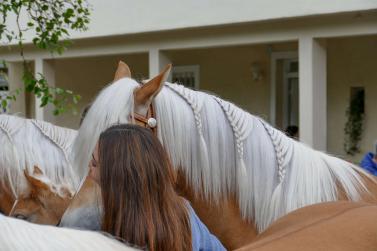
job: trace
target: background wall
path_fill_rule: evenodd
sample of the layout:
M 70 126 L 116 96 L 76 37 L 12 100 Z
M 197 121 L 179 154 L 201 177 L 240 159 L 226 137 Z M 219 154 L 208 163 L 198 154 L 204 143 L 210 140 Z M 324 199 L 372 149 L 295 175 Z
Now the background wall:
M 119 60 L 123 60 L 129 64 L 134 78 L 148 77 L 148 54 L 132 54 L 130 55 L 107 56 L 101 57 L 67 59 L 55 60 L 56 80 L 56 86 L 65 88 L 73 91 L 82 96 L 78 106 L 78 115 L 73 116 L 71 112 L 68 112 L 56 117 L 55 123 L 58 125 L 77 129 L 79 125 L 80 115 L 82 111 L 95 97 L 103 87 L 112 81 Z
M 200 89 L 214 93 L 221 97 L 234 103 L 246 110 L 267 120 L 269 119 L 270 96 L 270 51 L 284 51 L 295 50 L 298 45 L 294 42 L 287 42 L 287 43 L 264 45 L 256 45 L 229 47 L 189 50 L 169 51 L 165 52 L 174 65 L 200 65 Z M 254 81 L 252 78 L 251 67 L 252 63 L 257 63 L 260 67 L 262 76 L 262 80 Z
M 305 16 L 376 9 L 377 5 L 375 0 L 289 0 L 282 1 L 272 0 L 179 0 L 164 0 L 158 1 L 140 0 L 136 1 L 128 0 L 88 0 L 92 8 L 91 22 L 88 31 L 81 33 L 74 33 L 72 38 L 79 38 L 104 36 L 157 31 L 195 27 L 229 24 Z M 26 35 L 25 39 L 29 40 L 30 36 Z M 10 25 L 15 25 L 11 21 Z
M 328 140 L 328 151 L 340 155 L 346 155 L 343 149 L 344 135 L 344 128 L 346 121 L 345 111 L 349 104 L 350 94 L 350 88 L 354 86 L 363 86 L 365 89 L 365 120 L 363 137 L 361 143 L 361 153 L 353 157 L 347 156 L 345 157 L 358 163 L 364 153 L 368 151 L 372 151 L 374 143 L 377 141 L 377 36 L 367 36 L 365 37 L 356 37 L 333 39 L 327 40 L 328 50 Z

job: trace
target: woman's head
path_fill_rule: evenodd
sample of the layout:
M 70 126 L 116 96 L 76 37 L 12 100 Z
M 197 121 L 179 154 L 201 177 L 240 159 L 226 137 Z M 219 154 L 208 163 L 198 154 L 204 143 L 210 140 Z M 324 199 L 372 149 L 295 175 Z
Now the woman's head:
M 191 249 L 191 236 L 189 219 L 184 200 L 175 193 L 174 186 L 174 173 L 168 157 L 161 144 L 155 136 L 147 129 L 134 125 L 114 125 L 101 134 L 93 158 L 92 165 L 96 165 L 99 175 L 98 179 L 101 186 L 104 211 L 103 230 L 137 245 L 146 247 L 150 250 L 182 250 Z

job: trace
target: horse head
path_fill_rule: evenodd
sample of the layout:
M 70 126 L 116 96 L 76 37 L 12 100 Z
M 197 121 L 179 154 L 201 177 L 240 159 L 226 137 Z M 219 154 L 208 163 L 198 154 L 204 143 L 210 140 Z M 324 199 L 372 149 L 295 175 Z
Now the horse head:
M 68 185 L 61 184 L 61 185 L 54 184 L 37 166 L 34 166 L 33 174 L 26 170 L 25 169 L 24 174 L 28 183 L 28 187 L 18 198 L 14 204 L 12 211 L 10 212 L 10 216 L 17 218 L 26 220 L 35 223 L 53 225 L 57 225 L 60 220 L 62 215 L 72 199 L 73 191 Z

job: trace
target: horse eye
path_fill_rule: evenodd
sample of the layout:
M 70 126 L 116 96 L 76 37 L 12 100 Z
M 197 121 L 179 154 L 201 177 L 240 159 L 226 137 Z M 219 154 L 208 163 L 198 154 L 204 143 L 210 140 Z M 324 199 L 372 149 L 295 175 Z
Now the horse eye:
M 28 217 L 22 214 L 15 214 L 14 217 L 21 220 L 27 220 L 28 218 Z

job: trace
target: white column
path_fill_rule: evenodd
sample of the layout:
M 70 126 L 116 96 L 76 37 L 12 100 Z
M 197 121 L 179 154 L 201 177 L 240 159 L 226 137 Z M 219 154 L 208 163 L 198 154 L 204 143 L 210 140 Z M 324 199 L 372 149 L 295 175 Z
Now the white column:
M 159 74 L 163 69 L 166 65 L 171 63 L 170 59 L 161 51 L 158 49 L 150 49 L 149 52 L 149 78 L 152 78 Z M 171 81 L 171 75 L 170 73 L 168 80 L 169 81 Z
M 55 77 L 54 62 L 50 60 L 46 60 L 41 58 L 37 58 L 36 60 L 35 58 L 35 74 L 37 78 L 39 74 L 43 74 L 46 80 L 48 85 L 54 87 L 55 85 Z M 56 120 L 53 114 L 53 106 L 50 104 L 44 107 L 40 107 L 41 101 L 38 97 L 37 99 L 36 97 L 35 114 L 36 119 L 40 120 L 44 120 L 52 123 Z
M 318 150 L 326 151 L 327 145 L 327 82 L 327 56 L 326 47 L 323 41 L 319 41 L 311 37 L 299 37 L 299 126 L 300 140 Z
M 23 63 L 21 62 L 8 62 L 7 65 L 8 70 L 8 74 L 9 92 L 12 93 L 18 89 L 22 90 L 21 91 L 19 95 L 16 95 L 16 101 L 11 101 L 10 107 L 10 111 L 12 114 L 19 113 L 23 116 L 26 116 L 26 103 L 25 96 L 23 78 L 22 80 L 23 74 Z

